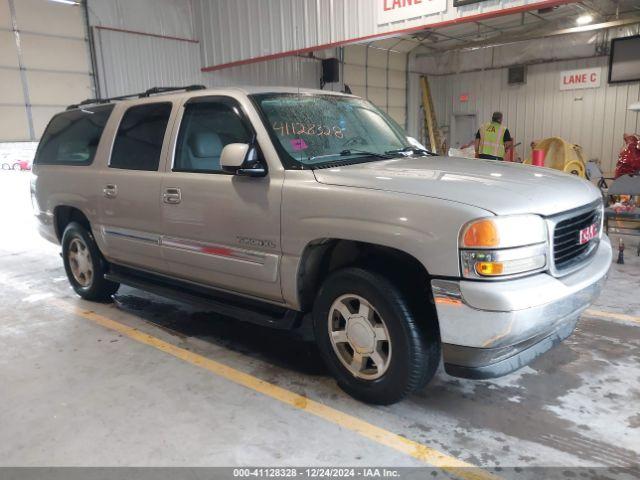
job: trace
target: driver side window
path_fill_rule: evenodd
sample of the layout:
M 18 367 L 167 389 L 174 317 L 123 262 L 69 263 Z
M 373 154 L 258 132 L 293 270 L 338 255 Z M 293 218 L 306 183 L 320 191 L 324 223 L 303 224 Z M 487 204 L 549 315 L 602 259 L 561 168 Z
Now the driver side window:
M 239 108 L 228 101 L 218 100 L 203 101 L 198 99 L 192 103 L 186 104 L 178 136 L 173 171 L 208 173 L 222 173 L 223 171 L 220 165 L 220 156 L 225 145 L 232 143 L 250 143 L 252 136 L 251 132 L 239 114 Z

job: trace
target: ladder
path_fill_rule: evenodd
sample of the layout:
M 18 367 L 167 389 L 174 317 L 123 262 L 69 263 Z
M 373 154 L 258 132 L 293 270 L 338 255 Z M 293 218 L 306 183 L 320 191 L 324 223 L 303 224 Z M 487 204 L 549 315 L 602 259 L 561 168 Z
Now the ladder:
M 422 92 L 422 101 L 425 118 L 425 128 L 429 142 L 429 149 L 435 153 L 444 154 L 441 151 L 443 144 L 437 122 L 431 93 L 428 81 L 426 76 L 421 76 L 420 81 Z

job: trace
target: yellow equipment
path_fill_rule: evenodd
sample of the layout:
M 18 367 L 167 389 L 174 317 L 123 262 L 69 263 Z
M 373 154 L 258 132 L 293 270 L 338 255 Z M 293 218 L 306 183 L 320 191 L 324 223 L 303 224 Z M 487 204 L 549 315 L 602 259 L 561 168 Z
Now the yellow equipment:
M 586 166 L 584 161 L 582 149 L 579 145 L 570 143 L 559 137 L 551 137 L 532 143 L 532 149 L 541 150 L 545 151 L 545 167 L 552 168 L 576 175 L 582 178 L 586 178 Z M 527 164 L 531 164 L 531 159 L 527 158 L 523 163 Z
M 426 76 L 421 76 L 420 81 L 422 92 L 422 100 L 425 119 L 425 124 L 430 150 L 436 153 L 444 154 L 443 147 L 443 140 L 441 137 L 436 118 L 435 109 L 432 98 L 430 87 Z

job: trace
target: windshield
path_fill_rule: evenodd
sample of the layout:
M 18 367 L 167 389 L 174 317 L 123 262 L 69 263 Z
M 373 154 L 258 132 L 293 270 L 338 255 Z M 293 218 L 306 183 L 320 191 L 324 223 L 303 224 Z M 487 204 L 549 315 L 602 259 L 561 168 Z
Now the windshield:
M 333 95 L 311 94 L 261 94 L 251 96 L 262 113 L 273 140 L 281 154 L 286 167 L 293 168 L 316 167 L 327 163 L 351 161 L 356 162 L 371 161 L 398 156 L 396 152 L 413 148 L 400 126 L 387 115 L 369 102 L 358 98 Z

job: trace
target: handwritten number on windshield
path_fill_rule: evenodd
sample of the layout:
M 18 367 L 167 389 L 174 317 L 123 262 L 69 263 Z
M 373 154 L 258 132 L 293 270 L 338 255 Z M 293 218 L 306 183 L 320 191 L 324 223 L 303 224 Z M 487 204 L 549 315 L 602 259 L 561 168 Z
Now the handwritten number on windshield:
M 300 122 L 279 122 L 277 121 L 272 124 L 273 129 L 282 136 L 302 135 L 311 136 L 333 136 L 337 138 L 343 138 L 344 136 L 343 129 L 338 126 L 332 126 L 309 123 L 310 124 L 304 124 Z

